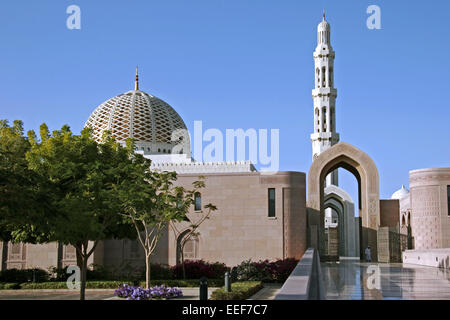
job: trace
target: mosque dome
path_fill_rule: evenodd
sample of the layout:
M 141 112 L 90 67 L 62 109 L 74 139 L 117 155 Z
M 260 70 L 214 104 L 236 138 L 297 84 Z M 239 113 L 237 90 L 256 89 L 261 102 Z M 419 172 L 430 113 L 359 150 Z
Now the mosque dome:
M 402 185 L 401 189 L 398 190 L 392 194 L 391 199 L 397 199 L 399 200 L 409 195 L 409 191 L 406 189 L 404 185 Z
M 181 153 L 190 154 L 190 144 L 189 137 L 185 123 L 179 115 L 169 104 L 158 98 L 139 89 L 138 75 L 136 70 L 136 78 L 135 89 L 112 98 L 99 105 L 90 116 L 85 125 L 93 129 L 93 138 L 98 141 L 101 141 L 104 131 L 109 130 L 117 142 L 123 142 L 128 138 L 135 138 L 136 149 L 142 151 L 146 154 L 162 154 L 171 153 L 173 146 L 182 144 L 182 146 L 177 148 L 177 153 Z

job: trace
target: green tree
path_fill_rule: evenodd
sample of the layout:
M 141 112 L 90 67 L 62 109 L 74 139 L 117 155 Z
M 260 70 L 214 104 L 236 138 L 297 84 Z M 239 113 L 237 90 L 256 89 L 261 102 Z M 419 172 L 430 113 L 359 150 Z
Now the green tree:
M 58 241 L 76 248 L 78 265 L 81 269 L 81 278 L 80 299 L 85 300 L 87 265 L 88 260 L 96 248 L 100 240 L 115 238 L 134 238 L 134 229 L 118 213 L 122 207 L 116 193 L 116 185 L 128 179 L 123 168 L 129 165 L 129 158 L 133 151 L 122 147 L 112 139 L 110 135 L 105 135 L 103 143 L 98 143 L 91 138 L 91 130 L 87 128 L 82 131 L 80 135 L 73 135 L 68 126 L 63 126 L 61 130 L 53 131 L 51 135 L 47 127 L 44 123 L 40 129 L 40 141 L 32 131 L 28 133 L 31 148 L 26 157 L 28 161 L 29 168 L 52 183 L 52 205 L 55 213 L 52 217 L 49 230 L 42 230 L 48 234 L 46 241 Z
M 138 240 L 145 252 L 146 278 L 146 288 L 148 289 L 150 285 L 150 268 L 151 256 L 154 252 L 157 246 L 159 240 L 169 222 L 175 219 L 183 219 L 174 208 L 176 208 L 176 197 L 171 193 L 173 183 L 176 179 L 176 174 L 173 172 L 158 172 L 150 170 L 151 161 L 138 154 L 136 154 L 131 157 L 133 163 L 125 168 L 127 172 L 128 180 L 123 180 L 118 187 L 119 198 L 122 204 L 122 208 L 121 215 L 124 217 L 134 226 Z M 131 144 L 130 148 L 133 148 L 133 144 L 129 141 Z
M 50 219 L 53 212 L 51 205 L 51 183 L 28 168 L 28 164 L 26 158 L 26 154 L 31 148 L 29 141 L 24 135 L 22 121 L 16 120 L 10 127 L 7 120 L 0 120 L 0 240 L 5 241 L 14 241 L 23 240 L 34 243 L 47 239 L 48 232 L 42 232 L 42 230 L 48 230 L 49 225 L 47 220 L 42 219 L 44 211 Z
M 187 242 L 201 233 L 198 230 L 201 224 L 210 218 L 211 213 L 217 210 L 216 206 L 210 203 L 206 204 L 203 210 L 189 214 L 189 210 L 191 206 L 195 206 L 195 195 L 201 191 L 201 189 L 205 188 L 205 177 L 200 175 L 199 180 L 193 182 L 193 189 L 187 190 L 183 188 L 179 188 L 177 191 L 178 197 L 182 201 L 179 201 L 178 209 L 181 210 L 181 214 L 185 216 L 182 223 L 173 220 L 170 225 L 177 243 L 177 249 L 180 255 L 182 269 L 183 279 L 186 279 L 184 249 Z
M 136 153 L 132 158 L 135 165 L 129 166 L 127 175 L 130 179 L 121 181 L 120 190 L 120 199 L 123 205 L 123 210 L 121 214 L 128 219 L 134 225 L 138 239 L 145 253 L 146 277 L 146 289 L 150 287 L 151 274 L 150 270 L 151 262 L 151 258 L 157 247 L 158 242 L 164 232 L 169 230 L 169 223 L 189 221 L 186 214 L 193 203 L 193 196 L 200 186 L 204 186 L 203 182 L 194 182 L 194 189 L 188 190 L 179 186 L 174 186 L 177 176 L 175 172 L 161 172 L 149 169 L 151 161 Z M 132 143 L 129 149 L 133 149 Z

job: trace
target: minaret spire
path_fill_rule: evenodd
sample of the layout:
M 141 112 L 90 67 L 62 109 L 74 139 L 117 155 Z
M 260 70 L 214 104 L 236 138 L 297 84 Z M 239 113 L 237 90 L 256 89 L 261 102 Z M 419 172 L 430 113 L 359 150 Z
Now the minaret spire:
M 138 66 L 136 66 L 136 72 L 135 85 L 135 89 L 136 91 L 139 90 L 139 81 L 138 70 Z
M 314 52 L 315 72 L 315 85 L 312 94 L 314 105 L 314 131 L 311 135 L 312 148 L 313 154 L 313 160 L 326 150 L 339 142 L 339 135 L 336 131 L 336 119 L 335 104 L 337 95 L 337 91 L 334 85 L 334 62 L 335 54 L 331 44 L 330 34 L 331 30 L 329 23 L 325 21 L 325 9 L 323 12 L 323 21 L 319 23 L 317 31 L 317 46 Z M 334 169 L 326 178 L 326 186 L 333 185 L 338 185 L 338 171 Z

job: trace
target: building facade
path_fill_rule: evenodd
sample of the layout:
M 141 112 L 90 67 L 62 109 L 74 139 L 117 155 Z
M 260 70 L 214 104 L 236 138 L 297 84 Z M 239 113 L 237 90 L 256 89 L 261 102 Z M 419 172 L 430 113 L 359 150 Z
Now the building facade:
M 389 262 L 392 256 L 399 257 L 398 252 L 392 253 L 389 249 L 397 234 L 414 237 L 414 248 L 424 250 L 450 248 L 450 168 L 414 170 L 410 172 L 410 192 L 403 187 L 388 200 L 379 200 L 378 171 L 372 159 L 362 151 L 344 142 L 339 142 L 339 135 L 336 131 L 336 105 L 337 91 L 334 85 L 334 63 L 335 53 L 332 47 L 330 26 L 324 17 L 317 30 L 318 41 L 314 54 L 314 87 L 312 94 L 314 105 L 314 131 L 311 135 L 313 162 L 308 177 L 302 172 L 258 172 L 250 161 L 201 163 L 191 157 L 191 140 L 184 121 L 172 107 L 161 99 L 140 90 L 137 71 L 133 90 L 116 96 L 99 105 L 90 116 L 85 125 L 93 129 L 93 137 L 100 142 L 106 129 L 119 143 L 130 137 L 136 140 L 136 152 L 152 160 L 152 170 L 173 171 L 178 173 L 176 184 L 188 188 L 201 176 L 205 177 L 206 187 L 196 197 L 196 204 L 188 214 L 192 219 L 205 214 L 204 204 L 212 203 L 219 208 L 198 228 L 198 235 L 189 240 L 184 249 L 184 258 L 223 262 L 229 266 L 234 266 L 246 260 L 300 258 L 309 246 L 319 248 L 321 252 L 343 258 L 359 259 L 365 247 L 370 244 L 373 249 L 373 258 L 381 257 L 380 261 Z M 74 247 L 55 243 L 37 245 L 22 243 L 0 243 L 1 269 L 12 269 L 63 267 L 76 264 L 76 256 Z M 120 267 L 144 265 L 144 253 L 137 240 L 105 240 L 97 246 L 88 264 Z M 169 226 L 165 229 L 152 258 L 153 263 L 174 265 L 180 260 L 179 244 L 190 227 L 188 223 L 178 223 L 176 232 Z M 338 187 L 338 166 L 354 174 L 359 184 L 359 217 L 354 216 L 355 204 L 346 192 Z M 332 230 L 325 240 L 324 229 Z M 308 178 L 308 203 L 306 197 L 306 182 Z

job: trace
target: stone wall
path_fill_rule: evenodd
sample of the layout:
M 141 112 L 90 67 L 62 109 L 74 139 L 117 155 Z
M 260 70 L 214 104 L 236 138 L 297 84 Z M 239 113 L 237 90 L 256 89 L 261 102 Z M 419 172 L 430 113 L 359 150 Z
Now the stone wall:
M 378 230 L 378 239 L 377 243 L 378 247 L 378 262 L 389 263 L 398 263 L 402 262 L 402 246 L 406 240 L 406 236 L 398 233 L 398 229 L 394 227 L 380 227 Z
M 419 250 L 424 249 L 450 248 L 450 218 L 448 210 L 447 186 L 450 185 L 450 168 L 440 168 L 438 169 L 423 169 L 410 171 L 411 218 L 411 229 L 414 240 L 414 248 Z
M 261 173 L 256 172 L 244 173 L 217 173 L 203 174 L 206 178 L 206 187 L 201 193 L 202 207 L 210 202 L 219 208 L 199 228 L 197 255 L 194 259 L 202 259 L 213 262 L 217 261 L 225 263 L 229 266 L 234 266 L 245 260 L 278 259 L 293 257 L 300 259 L 307 248 L 306 185 L 305 173 L 295 172 Z M 51 266 L 76 264 L 76 258 L 70 248 L 59 248 L 55 242 L 43 245 L 21 244 L 8 249 L 8 257 L 6 262 L 7 268 L 26 268 L 37 267 L 46 269 Z M 88 263 L 101 264 L 118 267 L 128 264 L 138 267 L 145 264 L 143 251 L 137 240 L 108 240 L 100 242 Z M 176 264 L 177 253 L 175 236 L 171 229 L 166 229 L 152 258 L 152 263 Z M 198 180 L 199 174 L 179 174 L 176 184 L 191 189 L 193 181 Z M 268 188 L 275 188 L 275 217 L 268 217 Z M 203 214 L 192 209 L 189 215 Z M 189 224 L 178 224 L 182 228 L 188 229 Z
M 422 265 L 441 268 L 446 269 L 450 269 L 450 251 L 449 247 L 444 249 L 440 249 L 418 250 L 408 250 L 403 253 L 403 263 L 407 264 L 411 264 Z
M 389 200 L 380 200 L 380 226 L 383 227 L 388 227 L 399 228 L 400 221 L 399 220 L 399 211 L 400 209 L 399 204 L 399 200 L 395 199 L 391 199 Z
M 212 213 L 211 217 L 203 223 L 199 229 L 199 258 L 210 261 L 218 261 L 223 262 L 230 266 L 236 265 L 245 260 L 274 259 L 292 257 L 300 258 L 306 250 L 306 203 L 305 174 L 298 172 L 281 172 L 270 174 L 255 172 L 256 173 L 214 174 L 205 174 L 206 180 L 206 187 L 202 192 L 202 206 L 210 202 L 218 207 L 217 211 Z M 176 240 L 173 234 L 169 232 L 169 264 L 173 265 L 176 261 Z M 275 188 L 275 217 L 268 217 L 268 188 Z M 192 182 L 198 179 L 198 175 L 186 175 L 178 175 L 177 184 L 191 189 Z M 189 215 L 196 215 L 195 211 L 191 211 Z M 189 228 L 188 224 L 179 228 Z

